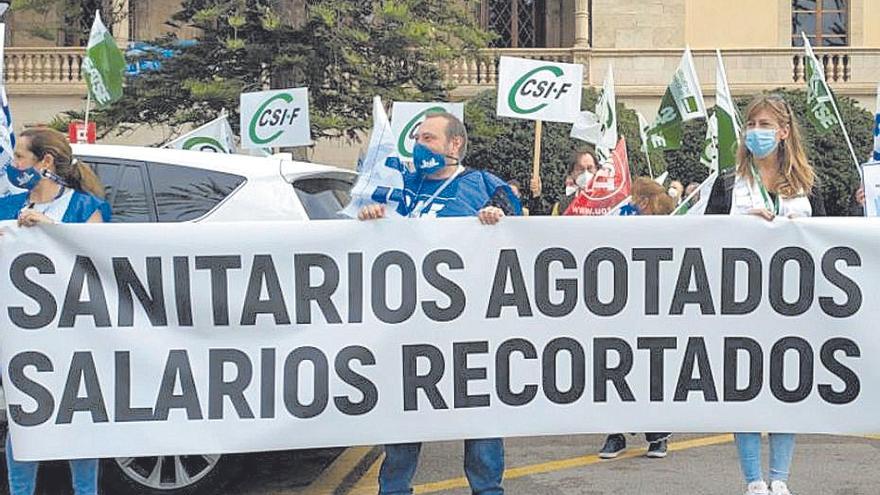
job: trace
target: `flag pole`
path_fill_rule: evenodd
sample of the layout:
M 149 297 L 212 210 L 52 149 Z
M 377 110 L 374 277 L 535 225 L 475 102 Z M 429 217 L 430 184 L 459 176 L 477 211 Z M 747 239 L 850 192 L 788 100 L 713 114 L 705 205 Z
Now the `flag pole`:
M 861 165 L 856 155 L 851 141 L 843 120 L 836 103 L 836 99 L 834 94 L 831 90 L 826 80 L 823 66 L 820 73 L 822 82 L 830 97 L 831 104 L 837 118 L 852 157 L 856 169 L 861 178 Z M 817 64 L 816 70 L 819 71 L 818 60 L 812 50 L 812 47 L 804 31 L 801 32 L 805 46 L 808 51 L 808 53 Z
M 652 180 L 655 178 L 654 175 L 649 152 L 645 150 L 645 154 L 648 166 L 649 173 Z
M 540 175 L 541 144 L 542 136 L 542 120 L 535 120 L 535 137 L 533 161 L 532 177 L 539 177 Z
M 88 129 L 89 117 L 90 112 L 91 100 L 91 90 L 87 88 L 87 93 L 88 93 L 85 113 L 84 124 L 85 127 L 87 131 Z

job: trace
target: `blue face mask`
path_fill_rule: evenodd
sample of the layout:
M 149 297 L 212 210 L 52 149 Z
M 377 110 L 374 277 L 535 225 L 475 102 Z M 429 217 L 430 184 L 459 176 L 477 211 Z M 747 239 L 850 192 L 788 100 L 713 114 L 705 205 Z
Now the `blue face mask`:
M 757 158 L 761 159 L 770 155 L 778 147 L 778 142 L 776 139 L 777 129 L 751 129 L 746 132 L 745 143 L 748 150 Z
M 417 173 L 423 176 L 430 175 L 437 172 L 442 169 L 447 165 L 445 156 L 441 153 L 436 153 L 425 145 L 417 142 L 414 146 L 413 151 L 413 159 L 415 168 Z
M 5 168 L 7 177 L 10 183 L 14 186 L 22 189 L 31 190 L 39 183 L 42 178 L 41 174 L 35 167 L 31 167 L 24 170 L 20 170 L 11 164 L 7 164 Z

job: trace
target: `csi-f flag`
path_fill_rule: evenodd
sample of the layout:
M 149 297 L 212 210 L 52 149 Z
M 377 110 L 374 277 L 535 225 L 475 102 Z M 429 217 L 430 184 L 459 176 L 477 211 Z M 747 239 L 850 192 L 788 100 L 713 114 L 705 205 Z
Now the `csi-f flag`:
M 716 51 L 717 60 L 716 71 L 716 104 L 713 115 L 708 119 L 707 134 L 703 152 L 701 156 L 701 162 L 712 170 L 723 173 L 736 167 L 736 155 L 741 133 L 741 123 L 730 92 L 720 51 Z
M 827 132 L 839 124 L 834 107 L 833 96 L 825 80 L 823 67 L 816 58 L 808 38 L 802 33 L 805 48 L 804 67 L 804 74 L 807 85 L 807 97 L 808 117 L 820 132 Z
M 577 138 L 593 144 L 604 161 L 608 159 L 618 142 L 616 107 L 616 97 L 614 87 L 613 69 L 609 66 L 604 82 L 602 93 L 597 102 L 594 113 L 582 112 L 573 125 L 570 133 L 571 137 Z
M 689 47 L 684 53 L 679 66 L 661 101 L 660 108 L 657 116 L 648 132 L 648 149 L 672 150 L 680 148 L 683 131 L 682 126 L 684 122 L 695 119 L 707 117 L 703 97 Z
M 125 65 L 124 56 L 111 35 L 101 20 L 99 11 L 97 11 L 91 30 L 87 50 L 81 66 L 81 71 L 87 85 L 90 96 L 97 103 L 98 107 L 104 107 L 121 98 L 123 93 L 123 81 Z
M 398 205 L 405 200 L 403 192 L 404 188 L 404 166 L 398 156 L 396 137 L 380 97 L 375 95 L 373 102 L 373 126 L 368 147 L 359 168 L 358 178 L 351 192 L 351 200 L 346 208 L 339 213 L 350 218 L 356 218 L 361 208 L 371 204 L 387 204 L 386 215 L 392 216 L 396 214 Z
M 231 154 L 236 152 L 236 148 L 234 138 L 234 134 L 228 121 L 228 117 L 224 114 L 219 117 L 188 133 L 164 145 L 164 147 L 178 149 L 213 152 Z

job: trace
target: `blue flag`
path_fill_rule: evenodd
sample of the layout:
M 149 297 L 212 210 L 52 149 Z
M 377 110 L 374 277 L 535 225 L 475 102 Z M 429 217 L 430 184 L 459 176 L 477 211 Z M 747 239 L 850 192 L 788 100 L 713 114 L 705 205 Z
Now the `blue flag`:
M 0 111 L 0 197 L 24 192 L 24 190 L 16 187 L 9 183 L 5 170 L 6 165 L 12 165 L 15 142 L 15 137 L 12 124 L 11 114 L 5 89 L 5 86 L 0 86 L 0 104 L 2 104 L 2 111 Z

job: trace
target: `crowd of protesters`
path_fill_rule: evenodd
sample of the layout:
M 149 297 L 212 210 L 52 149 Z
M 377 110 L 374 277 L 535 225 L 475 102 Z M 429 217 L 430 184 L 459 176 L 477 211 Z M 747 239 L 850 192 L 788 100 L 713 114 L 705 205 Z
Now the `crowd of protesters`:
M 414 170 L 403 171 L 405 195 L 413 200 L 399 203 L 396 212 L 405 217 L 422 218 L 477 216 L 483 224 L 495 224 L 512 215 L 564 215 L 576 195 L 590 186 L 601 165 L 592 151 L 582 150 L 574 154 L 564 178 L 564 195 L 551 201 L 545 200 L 540 176 L 532 177 L 526 192 L 518 181 L 505 182 L 488 172 L 463 166 L 469 140 L 463 122 L 449 113 L 430 113 L 419 129 L 413 154 Z M 774 95 L 756 97 L 745 112 L 746 127 L 733 173 L 717 177 L 708 200 L 706 214 L 752 215 L 770 222 L 777 216 L 794 217 L 822 216 L 825 212 L 815 172 L 807 160 L 796 119 L 788 103 Z M 108 222 L 111 215 L 99 180 L 88 166 L 75 160 L 63 134 L 47 129 L 33 129 L 22 132 L 15 147 L 13 165 L 5 167 L 9 182 L 26 191 L 0 198 L 0 220 L 16 220 L 24 227 L 50 223 Z M 761 463 L 761 436 L 759 432 L 735 433 L 737 452 L 748 495 L 791 495 L 787 487 L 796 438 L 788 433 L 769 433 L 770 460 L 769 476 L 764 478 Z M 501 438 L 464 440 L 464 470 L 473 493 L 485 495 L 503 494 L 504 444 Z M 673 181 L 667 186 L 641 176 L 633 181 L 630 200 L 620 208 L 620 215 L 669 215 L 681 201 L 693 195 L 700 185 Z M 419 443 L 387 445 L 379 476 L 380 494 L 410 494 L 421 447 Z M 10 443 L 6 441 L 9 488 L 12 495 L 33 495 L 38 463 L 16 461 Z M 97 494 L 98 462 L 93 460 L 70 460 L 73 488 L 76 495 Z M 598 455 L 602 458 L 614 458 L 626 449 L 626 433 L 609 434 Z M 665 458 L 669 433 L 646 433 L 647 457 Z M 357 216 L 363 221 L 386 217 L 386 205 L 376 204 L 364 207 Z M 864 204 L 864 191 L 856 191 L 856 202 Z

